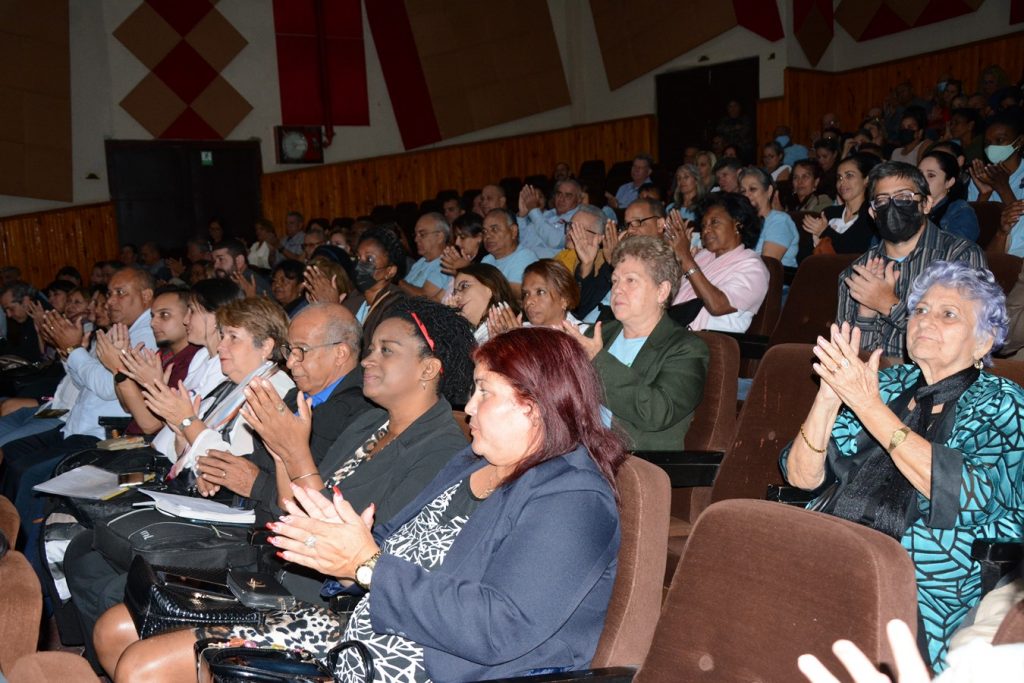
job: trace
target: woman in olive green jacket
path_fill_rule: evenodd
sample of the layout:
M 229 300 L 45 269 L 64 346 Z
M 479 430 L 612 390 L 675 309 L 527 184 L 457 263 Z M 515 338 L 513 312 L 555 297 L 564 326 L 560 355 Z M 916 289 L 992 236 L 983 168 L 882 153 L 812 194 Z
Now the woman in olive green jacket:
M 701 339 L 666 317 L 665 311 L 678 289 L 682 274 L 671 247 L 656 237 L 634 236 L 623 241 L 612 257 L 611 307 L 616 320 L 605 324 L 597 323 L 592 337 L 582 336 L 575 327 L 567 326 L 566 331 L 576 337 L 584 347 L 601 377 L 605 388 L 605 406 L 614 420 L 627 431 L 636 450 L 680 450 L 695 409 L 702 397 L 708 362 L 708 349 Z

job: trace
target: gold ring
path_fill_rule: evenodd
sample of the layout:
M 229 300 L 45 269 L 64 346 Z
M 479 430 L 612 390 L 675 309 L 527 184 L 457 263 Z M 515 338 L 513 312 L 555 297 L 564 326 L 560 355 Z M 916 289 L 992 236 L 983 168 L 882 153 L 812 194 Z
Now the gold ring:
M 279 413 L 284 413 L 286 408 L 284 404 L 280 403 L 281 404 L 277 404 L 276 408 Z

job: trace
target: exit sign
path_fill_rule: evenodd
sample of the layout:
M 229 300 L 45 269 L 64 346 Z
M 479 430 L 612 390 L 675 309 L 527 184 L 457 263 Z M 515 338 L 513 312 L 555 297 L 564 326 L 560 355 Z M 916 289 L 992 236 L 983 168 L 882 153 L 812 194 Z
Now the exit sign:
M 213 166 L 213 155 L 212 151 L 200 151 L 201 166 Z

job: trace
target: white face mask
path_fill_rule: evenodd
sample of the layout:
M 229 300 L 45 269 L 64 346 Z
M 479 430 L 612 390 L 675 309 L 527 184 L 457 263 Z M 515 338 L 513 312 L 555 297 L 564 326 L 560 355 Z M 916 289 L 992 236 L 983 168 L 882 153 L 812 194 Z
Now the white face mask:
M 994 164 L 999 164 L 1012 156 L 1017 148 L 1020 138 L 1018 137 L 1013 143 L 1006 145 L 989 145 L 985 147 L 984 151 L 987 158 Z

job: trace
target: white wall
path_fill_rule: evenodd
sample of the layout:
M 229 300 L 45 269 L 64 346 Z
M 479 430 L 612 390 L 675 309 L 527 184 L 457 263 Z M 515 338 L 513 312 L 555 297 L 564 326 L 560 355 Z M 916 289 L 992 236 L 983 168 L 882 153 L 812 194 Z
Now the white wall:
M 442 146 L 655 112 L 655 74 L 755 56 L 761 57 L 760 97 L 782 96 L 784 68 L 810 66 L 797 43 L 790 35 L 774 44 L 739 26 L 614 91 L 609 91 L 588 0 L 547 0 L 571 96 L 571 105 L 444 141 Z M 109 200 L 103 139 L 149 139 L 149 135 L 119 104 L 147 71 L 111 34 L 142 0 L 70 0 L 74 199 L 76 205 Z M 271 172 L 294 168 L 275 164 L 272 127 L 281 121 L 271 0 L 221 0 L 216 6 L 248 41 L 248 45 L 224 70 L 225 77 L 255 108 L 231 134 L 230 139 L 261 139 L 264 171 Z M 835 38 L 817 68 L 824 70 L 845 70 L 1008 33 L 1009 0 L 987 0 L 978 11 L 965 17 L 860 44 L 837 26 Z M 324 153 L 327 163 L 403 152 L 401 141 L 372 37 L 363 13 L 370 114 L 369 127 L 336 127 L 333 145 Z M 58 208 L 68 204 L 0 195 L 0 216 Z M 779 0 L 784 29 L 791 34 L 791 1 Z M 99 180 L 85 180 L 91 172 Z

